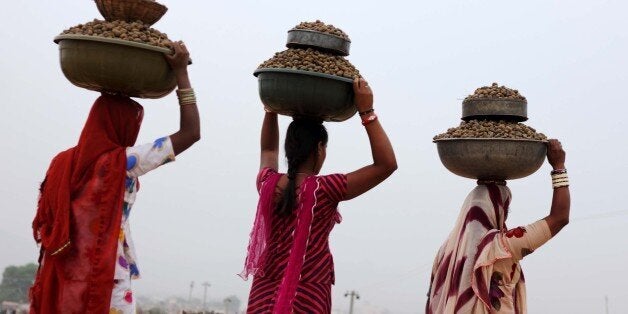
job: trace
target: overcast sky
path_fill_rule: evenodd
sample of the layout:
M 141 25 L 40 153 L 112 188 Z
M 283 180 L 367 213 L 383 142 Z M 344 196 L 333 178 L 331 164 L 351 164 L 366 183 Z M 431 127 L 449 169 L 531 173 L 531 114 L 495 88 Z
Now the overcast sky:
M 608 296 L 610 313 L 628 313 L 628 256 L 626 192 L 626 131 L 628 72 L 628 2 L 624 1 L 393 1 L 163 1 L 170 10 L 154 27 L 188 44 L 194 63 L 189 70 L 202 115 L 202 140 L 172 163 L 141 178 L 142 188 L 132 212 L 131 223 L 143 278 L 135 283 L 140 295 L 187 295 L 190 280 L 211 282 L 210 299 L 235 294 L 245 303 L 250 285 L 235 275 L 241 270 L 257 200 L 254 179 L 258 168 L 259 134 L 263 112 L 252 71 L 263 61 L 284 48 L 287 30 L 300 22 L 319 19 L 342 28 L 352 39 L 350 60 L 369 81 L 375 93 L 375 108 L 394 146 L 400 169 L 388 180 L 365 195 L 340 205 L 344 221 L 332 231 L 331 244 L 336 266 L 337 282 L 333 289 L 333 307 L 341 312 L 348 310 L 347 290 L 358 290 L 362 298 L 355 304 L 360 313 L 422 313 L 435 253 L 451 229 L 464 199 L 476 182 L 450 174 L 440 163 L 431 137 L 459 123 L 462 99 L 476 88 L 495 81 L 517 89 L 528 99 L 529 125 L 564 142 L 571 181 L 572 221 L 558 236 L 522 262 L 526 277 L 530 313 L 604 313 L 604 296 Z M 99 94 L 72 86 L 60 71 L 57 46 L 51 39 L 65 28 L 100 17 L 93 1 L 51 1 L 5 1 L 0 12 L 0 87 L 3 96 L 0 129 L 6 142 L 0 165 L 0 270 L 6 266 L 36 261 L 37 251 L 29 229 L 35 210 L 37 187 L 55 153 L 75 145 L 91 104 Z M 357 116 L 343 123 L 327 123 L 330 137 L 324 173 L 349 172 L 371 162 L 367 136 Z M 528 178 L 508 182 L 513 194 L 509 226 L 528 224 L 547 215 L 552 195 L 548 163 Z M 146 108 L 139 144 L 178 130 L 178 106 L 174 94 L 158 100 L 139 100 Z M 282 137 L 290 118 L 281 118 Z M 200 288 L 193 295 L 203 297 Z

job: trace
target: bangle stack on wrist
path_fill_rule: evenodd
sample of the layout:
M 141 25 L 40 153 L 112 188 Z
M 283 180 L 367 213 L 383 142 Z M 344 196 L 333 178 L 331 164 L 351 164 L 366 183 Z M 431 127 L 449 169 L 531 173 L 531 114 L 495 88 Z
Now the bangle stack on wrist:
M 186 89 L 179 89 L 176 91 L 179 102 L 180 105 L 183 106 L 192 104 L 196 104 L 196 99 L 194 91 L 191 87 Z
M 552 171 L 551 170 L 552 184 L 552 185 L 554 189 L 562 187 L 568 187 L 569 185 L 569 181 L 566 169 L 556 169 Z
M 374 113 L 374 109 L 370 109 L 368 110 L 359 112 L 359 116 L 361 117 L 363 127 L 364 126 L 366 126 L 371 123 L 377 120 L 378 116 Z
M 359 112 L 359 116 L 363 116 L 374 112 L 374 109 L 372 108 L 364 111 Z

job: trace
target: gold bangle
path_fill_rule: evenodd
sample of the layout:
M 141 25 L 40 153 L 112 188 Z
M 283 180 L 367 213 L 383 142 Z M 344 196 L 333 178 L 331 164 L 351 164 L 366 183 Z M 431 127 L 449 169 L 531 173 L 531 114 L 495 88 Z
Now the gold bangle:
M 186 105 L 194 104 L 196 103 L 196 99 L 195 95 L 194 90 L 193 88 L 187 88 L 185 89 L 178 89 L 176 92 L 179 101 L 179 105 L 183 106 Z
M 177 94 L 189 92 L 192 92 L 193 94 L 194 90 L 193 88 L 187 88 L 185 89 L 177 89 Z
M 196 100 L 192 100 L 188 101 L 183 101 L 179 102 L 179 105 L 182 106 L 194 104 L 196 104 Z

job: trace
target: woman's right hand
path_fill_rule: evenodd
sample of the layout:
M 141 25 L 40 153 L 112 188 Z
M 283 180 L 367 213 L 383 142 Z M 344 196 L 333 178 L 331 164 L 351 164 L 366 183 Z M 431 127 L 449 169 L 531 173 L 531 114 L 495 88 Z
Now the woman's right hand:
M 562 147 L 562 145 L 559 140 L 555 139 L 550 139 L 548 143 L 547 153 L 547 157 L 548 161 L 553 168 L 554 169 L 565 169 L 565 162 L 566 154 Z
M 371 89 L 367 81 L 361 78 L 355 78 L 353 83 L 354 95 L 354 101 L 359 113 L 360 112 L 364 112 L 373 109 L 373 94 Z

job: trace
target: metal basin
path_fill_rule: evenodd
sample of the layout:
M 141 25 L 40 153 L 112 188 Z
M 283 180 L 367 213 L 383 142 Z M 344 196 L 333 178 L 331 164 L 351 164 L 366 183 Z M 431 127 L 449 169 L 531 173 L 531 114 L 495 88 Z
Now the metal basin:
M 348 56 L 350 48 L 350 40 L 334 35 L 316 31 L 308 30 L 292 30 L 288 31 L 288 36 L 286 46 L 289 48 L 297 48 L 310 47 L 326 51 L 343 56 Z
M 357 109 L 354 104 L 353 80 L 348 78 L 314 72 L 300 70 L 269 68 L 263 68 L 255 71 L 254 76 L 258 77 L 260 98 L 264 105 L 276 113 L 291 116 L 305 116 L 317 118 L 327 121 L 341 122 L 348 119 L 356 113 Z
M 169 49 L 124 40 L 83 35 L 59 35 L 53 40 L 59 44 L 61 68 L 66 78 L 74 85 L 91 90 L 125 95 L 130 97 L 151 98 L 161 98 L 173 91 L 176 86 L 176 80 L 173 72 L 164 57 L 164 53 L 171 53 Z
M 467 121 L 473 119 L 499 119 L 522 122 L 527 120 L 527 101 L 523 100 L 491 99 L 473 99 L 463 101 L 462 108 L 462 120 Z
M 470 139 L 445 139 L 435 140 L 441 162 L 449 170 L 455 174 L 467 178 L 483 180 L 509 180 L 523 178 L 533 173 L 540 168 L 546 157 L 546 142 L 535 140 L 501 139 Z

